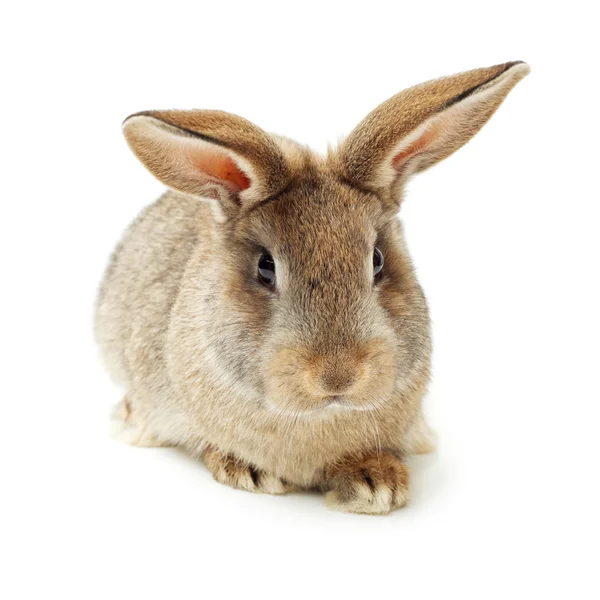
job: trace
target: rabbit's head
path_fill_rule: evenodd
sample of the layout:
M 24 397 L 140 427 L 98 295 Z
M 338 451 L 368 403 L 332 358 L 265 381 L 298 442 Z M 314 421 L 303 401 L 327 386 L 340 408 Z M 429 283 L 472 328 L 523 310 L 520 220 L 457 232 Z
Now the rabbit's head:
M 491 116 L 511 89 L 530 69 L 521 62 L 475 70 L 413 87 L 387 100 L 366 117 L 338 148 L 322 158 L 286 138 L 269 135 L 243 118 L 219 111 L 151 111 L 130 116 L 124 123 L 125 136 L 133 152 L 152 173 L 174 190 L 209 201 L 214 209 L 209 252 L 204 244 L 198 270 L 188 269 L 182 286 L 186 293 L 185 326 L 180 328 L 191 371 L 195 360 L 213 369 L 213 375 L 235 384 L 282 412 L 307 413 L 335 406 L 357 410 L 375 409 L 386 403 L 394 393 L 416 386 L 415 379 L 428 370 L 430 349 L 426 306 L 403 244 L 401 227 L 396 217 L 407 179 L 451 154 L 470 139 Z

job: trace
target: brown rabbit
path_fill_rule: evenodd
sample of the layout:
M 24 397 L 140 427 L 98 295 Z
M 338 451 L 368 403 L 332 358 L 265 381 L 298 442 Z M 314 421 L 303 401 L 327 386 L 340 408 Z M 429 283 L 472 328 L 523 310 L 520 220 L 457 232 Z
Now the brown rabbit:
M 96 327 L 97 339 L 112 374 L 126 387 L 126 395 L 114 414 L 117 436 L 136 445 L 176 445 L 203 459 L 217 480 L 240 489 L 276 494 L 299 488 L 323 488 L 331 508 L 358 513 L 385 513 L 407 503 L 409 474 L 403 460 L 407 455 L 433 450 L 432 436 L 422 417 L 421 402 L 429 380 L 431 346 L 427 305 L 412 268 L 397 215 L 406 179 L 455 152 L 483 126 L 516 83 L 530 71 L 524 62 L 512 62 L 424 83 L 393 96 L 368 115 L 338 148 L 323 157 L 286 138 L 270 135 L 239 116 L 217 111 L 151 111 L 131 115 L 123 124 L 128 145 L 148 170 L 172 189 L 135 219 L 114 253 L 99 294 Z

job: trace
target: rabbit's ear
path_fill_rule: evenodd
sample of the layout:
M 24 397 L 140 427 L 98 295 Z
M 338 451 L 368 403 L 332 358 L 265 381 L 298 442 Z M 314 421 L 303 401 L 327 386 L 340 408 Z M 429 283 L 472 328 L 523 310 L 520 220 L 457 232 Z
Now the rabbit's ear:
M 362 121 L 342 144 L 338 156 L 343 176 L 356 184 L 388 196 L 395 205 L 400 201 L 401 186 L 408 177 L 429 167 L 453 153 L 475 135 L 491 116 L 517 82 L 529 72 L 529 66 L 522 62 L 513 62 L 487 68 L 479 69 L 424 83 L 399 93 L 379 106 Z
M 132 115 L 123 122 L 123 131 L 129 147 L 148 170 L 166 185 L 180 192 L 219 201 L 225 216 L 230 216 L 271 197 L 283 189 L 287 182 L 287 167 L 280 149 L 268 134 L 248 121 L 235 115 L 219 111 L 196 110 L 192 111 L 150 111 Z

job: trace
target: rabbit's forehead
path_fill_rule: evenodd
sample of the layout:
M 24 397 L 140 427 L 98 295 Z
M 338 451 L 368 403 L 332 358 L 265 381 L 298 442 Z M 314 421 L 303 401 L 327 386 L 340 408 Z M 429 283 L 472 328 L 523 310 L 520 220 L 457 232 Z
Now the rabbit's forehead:
M 308 185 L 292 191 L 284 197 L 274 202 L 267 220 L 270 226 L 270 236 L 273 241 L 271 250 L 283 258 L 292 258 L 309 262 L 320 259 L 323 254 L 338 256 L 340 260 L 349 255 L 362 255 L 371 251 L 377 237 L 378 203 L 364 194 L 345 185 L 334 182 L 326 182 L 322 184 Z

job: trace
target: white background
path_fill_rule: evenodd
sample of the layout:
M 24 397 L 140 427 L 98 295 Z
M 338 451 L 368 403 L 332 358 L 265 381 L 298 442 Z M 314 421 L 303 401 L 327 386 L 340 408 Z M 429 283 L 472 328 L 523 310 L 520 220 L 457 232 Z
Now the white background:
M 5 599 L 283 598 L 599 598 L 599 345 L 598 42 L 592 2 L 547 3 L 537 2 L 344 2 L 170 2 L 24 2 L 2 7 L 1 230 L 1 429 L 0 596 Z M 134 159 L 121 137 L 120 122 L 132 111 L 157 108 L 219 108 L 241 114 L 268 130 L 286 134 L 319 149 L 348 131 L 373 107 L 401 89 L 430 78 L 511 60 L 526 60 L 533 68 L 479 135 L 461 151 L 411 183 L 402 213 L 410 247 L 431 307 L 434 327 L 434 379 L 427 402 L 429 418 L 441 436 L 438 454 L 412 461 L 413 498 L 409 506 L 387 517 L 353 516 L 329 512 L 318 494 L 271 497 L 235 491 L 214 483 L 206 468 L 174 450 L 129 448 L 107 437 L 108 413 L 120 394 L 98 362 L 92 336 L 93 300 L 107 257 L 127 223 L 163 189 Z

